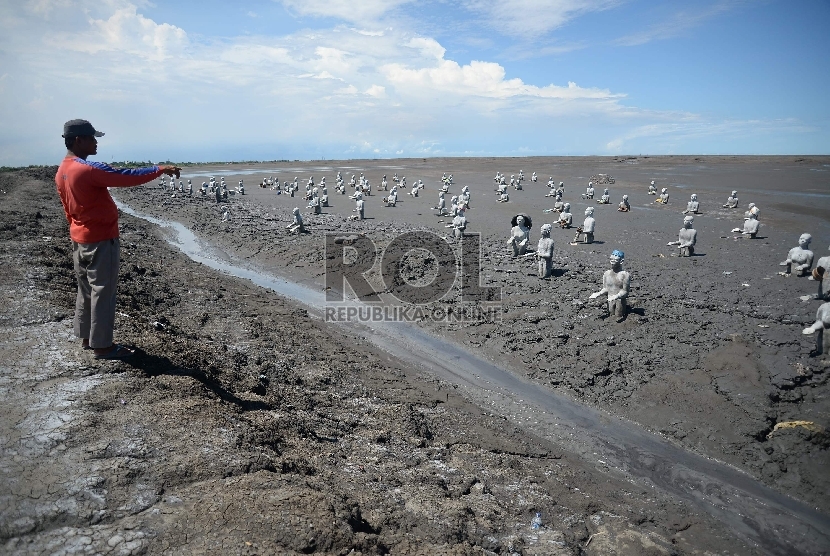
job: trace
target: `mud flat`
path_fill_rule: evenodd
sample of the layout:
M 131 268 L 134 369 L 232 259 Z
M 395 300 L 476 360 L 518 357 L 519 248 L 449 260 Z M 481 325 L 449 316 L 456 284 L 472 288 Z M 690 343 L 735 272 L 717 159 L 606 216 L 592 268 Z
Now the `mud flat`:
M 3 175 L 3 282 L 8 284 L 2 381 L 8 410 L 4 411 L 0 524 L 7 553 L 36 553 L 72 549 L 114 553 L 212 550 L 233 553 L 524 553 L 529 554 L 788 553 L 769 539 L 749 540 L 693 503 L 633 480 L 587 454 L 546 437 L 536 415 L 480 399 L 378 349 L 365 338 L 322 323 L 299 306 L 268 291 L 193 263 L 161 239 L 155 226 L 124 215 L 122 222 L 123 261 L 118 333 L 144 350 L 134 363 L 94 363 L 69 336 L 74 287 L 64 221 L 48 173 Z M 771 423 L 806 416 L 826 428 L 826 372 L 806 356 L 808 341 L 798 336 L 801 320 L 753 316 L 758 290 L 723 287 L 721 293 L 707 291 L 700 276 L 690 284 L 711 296 L 733 297 L 728 310 L 690 305 L 680 263 L 713 263 L 656 257 L 637 266 L 640 233 L 623 246 L 640 288 L 661 289 L 663 298 L 639 296 L 634 306 L 645 309 L 620 326 L 604 320 L 600 309 L 572 305 L 595 288 L 612 242 L 598 234 L 606 245 L 564 252 L 563 237 L 557 237 L 559 277 L 542 284 L 497 249 L 484 253 L 486 283 L 505 286 L 505 308 L 500 325 L 425 327 L 534 383 L 670 436 L 678 446 L 729 461 L 773 488 L 826 511 L 827 437 L 807 430 L 787 429 L 766 437 Z M 322 276 L 322 232 L 363 229 L 383 244 L 401 230 L 439 228 L 426 208 L 434 203 L 434 184 L 418 199 L 407 198 L 394 210 L 367 203 L 372 220 L 354 226 L 343 221 L 352 204 L 338 197 L 330 214 L 305 217 L 313 231 L 298 242 L 279 233 L 299 199 L 279 199 L 248 184 L 249 197 L 231 200 L 232 222 L 220 223 L 218 207 L 202 199 L 172 198 L 151 187 L 118 192 L 120 200 L 149 215 L 180 221 L 224 251 L 222 258 L 286 276 L 313 289 Z M 514 203 L 489 209 L 490 182 L 466 181 L 450 161 L 431 161 L 438 176 L 448 170 L 473 189 L 472 223 L 481 222 L 485 239 L 503 245 L 502 215 L 528 211 L 520 196 L 543 190 L 513 193 Z M 804 366 L 773 401 L 770 369 L 788 357 Z M 728 253 L 746 245 L 730 238 L 720 257 L 767 266 L 762 257 Z M 763 452 L 779 471 L 765 476 L 746 462 Z M 707 368 L 707 360 L 749 362 L 750 369 Z M 789 552 L 822 553 L 816 534 Z M 797 294 L 807 284 L 782 277 L 775 287 Z M 637 363 L 608 369 L 603 360 L 621 353 Z M 787 342 L 771 364 L 765 337 Z M 763 435 L 747 435 L 740 426 L 760 417 Z M 713 402 L 693 413 L 689 392 Z M 816 217 L 817 252 L 828 231 Z M 764 252 L 773 260 L 780 255 L 769 234 Z M 816 305 L 806 304 L 797 317 L 809 321 Z M 530 520 L 541 511 L 544 527 L 531 530 Z M 714 324 L 692 327 L 702 312 Z M 724 358 L 715 349 L 748 349 Z M 675 419 L 671 433 L 653 425 Z M 738 438 L 724 450 L 724 430 Z M 781 392 L 798 392 L 801 397 L 782 401 Z M 751 328 L 760 317 L 771 329 Z M 787 297 L 766 302 L 783 307 Z M 794 241 L 782 231 L 782 246 Z M 535 170 L 522 160 L 526 175 Z

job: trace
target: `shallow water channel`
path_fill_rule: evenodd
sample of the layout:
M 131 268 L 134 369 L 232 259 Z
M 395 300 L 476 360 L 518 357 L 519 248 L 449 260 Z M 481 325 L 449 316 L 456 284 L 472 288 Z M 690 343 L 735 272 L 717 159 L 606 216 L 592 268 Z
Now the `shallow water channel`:
M 692 504 L 730 527 L 735 534 L 771 554 L 827 554 L 830 550 L 830 518 L 805 504 L 773 490 L 733 467 L 686 450 L 632 423 L 582 405 L 541 385 L 529 382 L 449 341 L 434 336 L 415 325 L 399 322 L 347 323 L 350 332 L 359 334 L 389 354 L 453 384 L 467 397 L 507 417 L 533 434 L 547 439 L 594 462 L 601 472 L 625 477 L 641 485 L 658 489 Z M 168 241 L 192 260 L 229 275 L 247 280 L 302 304 L 312 316 L 323 317 L 327 302 L 322 288 L 314 289 L 223 259 L 181 223 L 162 220 L 139 213 L 118 201 L 121 211 L 162 227 Z M 358 301 L 350 301 L 352 307 L 368 307 Z

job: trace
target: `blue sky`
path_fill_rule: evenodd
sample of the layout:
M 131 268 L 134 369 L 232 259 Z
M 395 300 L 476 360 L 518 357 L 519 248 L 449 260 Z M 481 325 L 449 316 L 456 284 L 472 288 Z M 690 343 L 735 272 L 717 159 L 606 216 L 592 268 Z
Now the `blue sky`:
M 701 2 L 594 0 L 260 0 L 247 1 L 27 0 L 0 3 L 0 116 L 7 130 L 0 139 L 0 165 L 51 163 L 62 156 L 62 122 L 81 116 L 108 134 L 100 142 L 99 160 L 193 160 L 384 158 L 388 157 L 659 154 L 830 154 L 830 112 L 826 99 L 830 78 L 830 3 L 825 1 L 715 0 Z

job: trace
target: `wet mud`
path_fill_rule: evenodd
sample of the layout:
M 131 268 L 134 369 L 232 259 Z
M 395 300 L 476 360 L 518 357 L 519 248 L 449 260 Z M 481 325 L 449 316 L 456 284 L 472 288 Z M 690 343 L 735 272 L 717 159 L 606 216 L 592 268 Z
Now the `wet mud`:
M 70 335 L 74 287 L 66 228 L 49 173 L 3 174 L 3 282 L 8 284 L 2 383 L 7 405 L 2 430 L 3 540 L 7 553 L 79 551 L 116 553 L 214 551 L 233 553 L 492 553 L 561 554 L 786 553 L 767 538 L 752 542 L 695 504 L 637 482 L 567 444 L 545 436 L 532 409 L 524 414 L 428 374 L 339 326 L 326 325 L 277 295 L 192 262 L 167 245 L 152 224 L 122 216 L 122 274 L 117 335 L 143 350 L 132 363 L 95 363 Z M 574 305 L 596 289 L 610 244 L 564 253 L 563 238 L 557 236 L 556 281 L 539 283 L 528 267 L 496 249 L 484 253 L 485 282 L 506 288 L 501 324 L 424 326 L 532 382 L 654 430 L 682 448 L 729 462 L 760 481 L 826 513 L 827 436 L 798 427 L 771 432 L 776 423 L 805 418 L 826 427 L 826 370 L 807 355 L 810 340 L 797 336 L 816 305 L 785 306 L 802 285 L 796 278 L 771 278 L 756 290 L 706 286 L 706 271 L 691 284 L 647 279 L 681 274 L 674 258 L 629 264 L 640 288 L 661 289 L 663 297 L 641 295 L 633 307 L 644 309 L 617 326 L 599 308 Z M 322 277 L 322 230 L 363 230 L 382 244 L 400 230 L 438 229 L 436 217 L 420 225 L 435 189 L 398 205 L 402 214 L 357 224 L 345 223 L 345 200 L 325 215 L 305 217 L 313 233 L 296 240 L 280 233 L 296 200 L 271 198 L 265 190 L 231 200 L 232 221 L 222 224 L 216 203 L 177 197 L 146 186 L 116 193 L 123 202 L 155 216 L 181 221 L 233 259 L 315 286 Z M 497 214 L 476 216 L 476 186 L 471 216 L 495 223 L 480 229 L 493 246 L 503 242 Z M 822 553 L 816 543 L 791 547 L 795 552 Z M 720 257 L 729 260 L 739 242 L 730 238 Z M 775 301 L 764 288 L 772 282 L 781 291 Z M 542 514 L 543 528 L 529 526 L 536 511 Z M 780 255 L 777 245 L 765 247 L 772 260 Z M 770 305 L 759 314 L 758 294 Z M 705 291 L 709 302 L 688 295 Z M 778 243 L 793 243 L 784 230 Z

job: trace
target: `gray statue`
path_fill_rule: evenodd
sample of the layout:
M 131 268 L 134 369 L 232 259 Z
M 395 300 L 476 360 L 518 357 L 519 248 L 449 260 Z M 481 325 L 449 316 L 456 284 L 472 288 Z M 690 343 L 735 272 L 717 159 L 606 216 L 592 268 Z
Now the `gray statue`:
M 628 195 L 624 195 L 622 196 L 622 200 L 619 204 L 618 207 L 618 211 L 623 212 L 629 212 L 631 209 L 628 199 Z
M 650 183 L 648 191 L 649 196 L 650 195 L 655 195 L 657 194 L 654 180 L 653 179 Z
M 597 202 L 599 204 L 609 204 L 611 203 L 609 189 L 605 188 L 603 194 Z
M 465 207 L 462 203 L 458 208 L 451 224 L 444 226 L 449 228 L 453 228 L 453 235 L 455 239 L 462 239 L 467 223 L 465 215 Z
M 617 317 L 617 322 L 621 322 L 626 318 L 628 310 L 627 297 L 629 293 L 630 285 L 630 274 L 622 269 L 622 262 L 624 258 L 624 253 L 619 250 L 614 250 L 610 257 L 611 268 L 605 271 L 602 281 L 603 288 L 598 292 L 591 294 L 590 299 L 595 299 L 603 294 L 607 294 L 608 309 L 610 314 Z
M 593 184 L 592 182 L 589 182 L 588 186 L 586 189 L 586 193 L 582 194 L 582 198 L 585 199 L 593 199 L 595 194 Z
M 594 210 L 593 206 L 585 209 L 585 215 L 586 217 L 582 226 L 577 228 L 577 231 L 573 241 L 572 240 L 571 245 L 578 245 L 581 236 L 585 236 L 583 243 L 590 244 L 594 242 L 595 219 L 593 218 Z
M 561 213 L 564 208 L 564 203 L 562 199 L 562 195 L 557 190 L 557 193 L 553 209 L 555 211 Z
M 731 231 L 734 233 L 741 233 L 744 237 L 749 238 L 755 238 L 759 229 L 760 224 L 757 219 L 757 214 L 748 211 L 748 218 L 744 222 L 743 228 L 736 228 Z
M 514 257 L 522 256 L 527 252 L 527 248 L 529 241 L 529 231 L 532 226 L 532 222 L 528 216 L 523 214 L 517 214 L 512 220 L 513 226 L 511 230 L 511 235 L 507 242 L 512 246 Z
M 655 203 L 666 204 L 668 204 L 669 200 L 669 195 L 667 189 L 668 188 L 662 188 L 660 196 L 655 200 Z
M 300 212 L 300 208 L 293 208 L 293 222 L 286 227 L 289 233 L 296 233 L 298 234 L 306 232 Z
M 535 254 L 537 261 L 537 274 L 539 278 L 545 279 L 550 277 L 552 273 L 552 259 L 554 248 L 554 241 L 550 238 L 551 230 L 551 224 L 543 224 L 540 229 L 541 236 L 538 242 Z
M 813 356 L 824 355 L 826 359 L 830 350 L 830 333 L 824 334 L 830 327 L 830 302 L 826 302 L 819 307 L 816 314 L 816 320 L 811 326 L 804 329 L 803 334 L 808 335 L 816 333 L 816 346 L 810 355 Z
M 685 216 L 683 227 L 679 232 L 678 241 L 669 242 L 667 245 L 671 246 L 674 245 L 678 246 L 679 250 L 679 256 L 684 257 L 689 257 L 694 255 L 694 249 L 696 242 L 697 231 L 692 228 L 694 220 L 693 216 Z
M 726 204 L 723 205 L 723 208 L 728 208 L 732 209 L 737 208 L 739 203 L 737 193 L 737 191 L 732 191 L 730 197 L 728 197 Z
M 810 234 L 805 233 L 800 236 L 798 241 L 799 245 L 790 250 L 785 261 L 779 264 L 782 266 L 786 266 L 786 270 L 784 274 L 792 274 L 794 264 L 795 268 L 795 274 L 800 277 L 809 275 L 813 263 L 814 253 L 808 249 L 812 239 Z
M 687 209 L 682 214 L 699 214 L 699 203 L 697 199 L 697 194 L 691 194 L 691 198 L 687 205 Z
M 570 203 L 564 203 L 563 209 L 559 216 L 557 223 L 561 229 L 570 229 L 572 223 L 572 219 L 571 208 Z
M 818 292 L 815 297 L 817 300 L 830 301 L 830 271 L 830 256 L 820 257 L 812 274 L 811 279 L 818 281 Z

